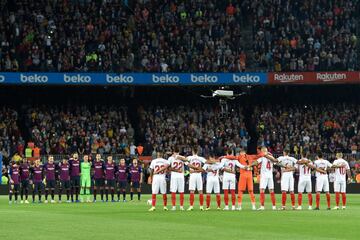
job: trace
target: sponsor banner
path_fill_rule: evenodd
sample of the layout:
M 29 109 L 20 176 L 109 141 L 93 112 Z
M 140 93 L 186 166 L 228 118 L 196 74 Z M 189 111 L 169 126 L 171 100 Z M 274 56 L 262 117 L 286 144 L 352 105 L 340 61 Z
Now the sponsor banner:
M 269 73 L 268 78 L 269 84 L 329 84 L 334 83 L 338 84 L 345 83 L 360 83 L 360 72 L 289 72 L 283 73 Z
M 267 74 L 263 73 L 187 73 L 189 74 L 181 73 L 123 73 L 119 74 L 113 73 L 55 73 L 33 72 L 24 72 L 14 73 L 0 72 L 0 84 L 24 84 L 33 85 L 37 84 L 42 85 L 52 84 L 63 85 L 238 85 L 261 84 L 267 84 Z

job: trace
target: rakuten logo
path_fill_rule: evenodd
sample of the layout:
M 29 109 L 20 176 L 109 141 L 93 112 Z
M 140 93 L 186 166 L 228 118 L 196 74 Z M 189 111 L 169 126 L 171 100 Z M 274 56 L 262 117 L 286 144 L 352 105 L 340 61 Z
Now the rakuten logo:
M 70 75 L 72 76 L 64 74 L 64 82 L 67 83 L 90 83 L 91 81 L 91 77 L 86 75 L 77 74 L 75 75 Z
M 5 80 L 5 76 L 1 75 L 0 76 L 0 83 L 4 82 Z
M 214 83 L 218 82 L 218 77 L 213 75 L 212 76 L 210 75 L 204 74 L 206 75 L 198 75 L 198 76 L 191 74 L 191 81 L 195 83 Z
M 109 83 L 132 83 L 134 80 L 135 79 L 131 76 L 126 76 L 122 74 L 114 76 L 113 76 L 106 74 L 106 81 Z
M 173 76 L 166 74 L 167 75 L 160 76 L 152 75 L 152 81 L 155 83 L 178 83 L 180 80 L 178 76 Z
M 233 74 L 233 82 L 237 83 L 241 82 L 242 83 L 259 83 L 260 81 L 260 76 L 247 74 L 245 75 L 239 75 Z
M 346 80 L 347 78 L 346 74 L 344 73 L 317 73 L 316 76 L 317 80 L 322 80 L 320 81 L 328 82 L 340 80 Z
M 275 73 L 274 76 L 274 80 L 276 81 L 285 82 L 283 83 L 290 82 L 300 81 L 304 80 L 304 76 L 301 74 L 279 74 Z
M 48 82 L 48 77 L 44 75 L 40 75 L 36 74 L 32 75 L 26 75 L 28 76 L 21 74 L 20 75 L 20 81 L 24 83 L 44 83 Z

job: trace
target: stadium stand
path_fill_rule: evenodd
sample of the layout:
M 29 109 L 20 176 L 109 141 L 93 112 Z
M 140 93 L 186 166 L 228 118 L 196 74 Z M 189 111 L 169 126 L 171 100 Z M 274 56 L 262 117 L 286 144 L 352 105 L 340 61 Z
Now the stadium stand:
M 281 1 L 264 0 L 256 0 L 249 3 L 254 19 L 253 23 L 254 53 L 255 62 L 259 66 L 265 67 L 269 71 L 312 71 L 353 70 L 358 68 L 358 43 L 357 28 L 359 19 L 358 12 L 358 1 L 347 0 L 343 1 L 332 0 L 322 1 L 315 0 L 307 1 L 296 0 L 294 1 L 285 0 Z
M 133 141 L 134 135 L 134 130 L 128 121 L 127 112 L 127 108 L 123 106 L 112 106 L 96 105 L 94 106 L 76 105 L 74 106 L 60 106 L 56 107 L 52 106 L 26 107 L 26 125 L 30 132 L 30 136 L 32 140 L 41 150 L 41 154 L 70 154 L 75 152 L 84 153 L 91 153 L 112 154 L 125 153 Z
M 358 31 L 359 27 L 358 1 L 349 0 L 341 1 L 334 0 L 324 1 L 315 0 L 307 1 L 244 0 L 231 2 L 210 0 L 184 1 L 128 1 L 127 5 L 120 1 L 50 1 L 42 0 L 36 1 L 23 0 L 14 2 L 2 0 L 1 7 L 2 14 L 0 24 L 1 62 L 0 71 L 60 71 L 169 72 L 233 72 L 244 71 L 251 63 L 250 69 L 274 71 L 352 70 L 358 69 Z M 254 46 L 250 50 L 245 46 Z
M 2 21 L 0 22 L 2 51 L 3 58 L 1 64 L 1 71 L 114 71 L 118 72 L 131 71 L 161 72 L 174 71 L 180 72 L 187 71 L 241 71 L 245 65 L 245 53 L 241 51 L 240 42 L 240 10 L 233 8 L 228 8 L 224 2 L 211 0 L 203 1 L 130 1 L 135 5 L 131 6 L 122 5 L 120 1 L 66 1 L 32 1 L 22 0 L 10 5 L 3 2 L 2 9 Z
M 0 109 L 0 151 L 5 158 L 11 157 L 16 152 L 24 152 L 24 142 L 21 133 L 17 124 L 18 116 L 18 112 L 13 109 L 8 107 L 2 106 Z

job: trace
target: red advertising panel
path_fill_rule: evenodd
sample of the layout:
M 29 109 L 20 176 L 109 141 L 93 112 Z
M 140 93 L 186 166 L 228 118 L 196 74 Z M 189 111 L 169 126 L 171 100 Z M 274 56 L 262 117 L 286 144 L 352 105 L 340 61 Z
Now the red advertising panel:
M 329 84 L 334 83 L 338 84 L 345 83 L 360 83 L 360 72 L 286 72 L 282 73 L 281 72 L 277 73 L 269 73 L 268 78 L 270 84 Z

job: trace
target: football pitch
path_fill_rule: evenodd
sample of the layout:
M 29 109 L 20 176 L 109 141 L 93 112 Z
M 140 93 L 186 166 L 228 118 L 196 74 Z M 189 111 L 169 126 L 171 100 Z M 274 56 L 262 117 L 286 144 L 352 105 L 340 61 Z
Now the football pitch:
M 325 201 L 325 195 L 321 195 L 321 211 L 307 211 L 307 195 L 303 197 L 304 210 L 300 211 L 289 210 L 285 211 L 271 211 L 270 198 L 267 193 L 266 198 L 266 211 L 251 211 L 248 195 L 244 196 L 243 211 L 219 211 L 215 209 L 215 196 L 212 196 L 211 211 L 201 212 L 197 205 L 192 212 L 170 211 L 166 212 L 162 210 L 162 198 L 158 196 L 156 212 L 148 212 L 147 200 L 150 199 L 150 195 L 142 195 L 142 201 L 111 203 L 97 203 L 23 204 L 9 205 L 7 196 L 0 196 L 0 239 L 8 240 L 17 239 L 21 240 L 32 239 L 40 240 L 45 239 L 73 240 L 82 239 L 139 239 L 207 239 L 334 239 L 359 239 L 360 213 L 360 194 L 348 195 L 348 205 L 346 210 L 326 210 Z M 280 207 L 280 195 L 277 195 L 277 202 Z M 185 207 L 188 207 L 188 196 L 186 196 Z M 199 203 L 197 194 L 194 202 Z M 334 203 L 334 195 L 332 195 L 332 208 Z M 171 201 L 168 194 L 168 206 Z

